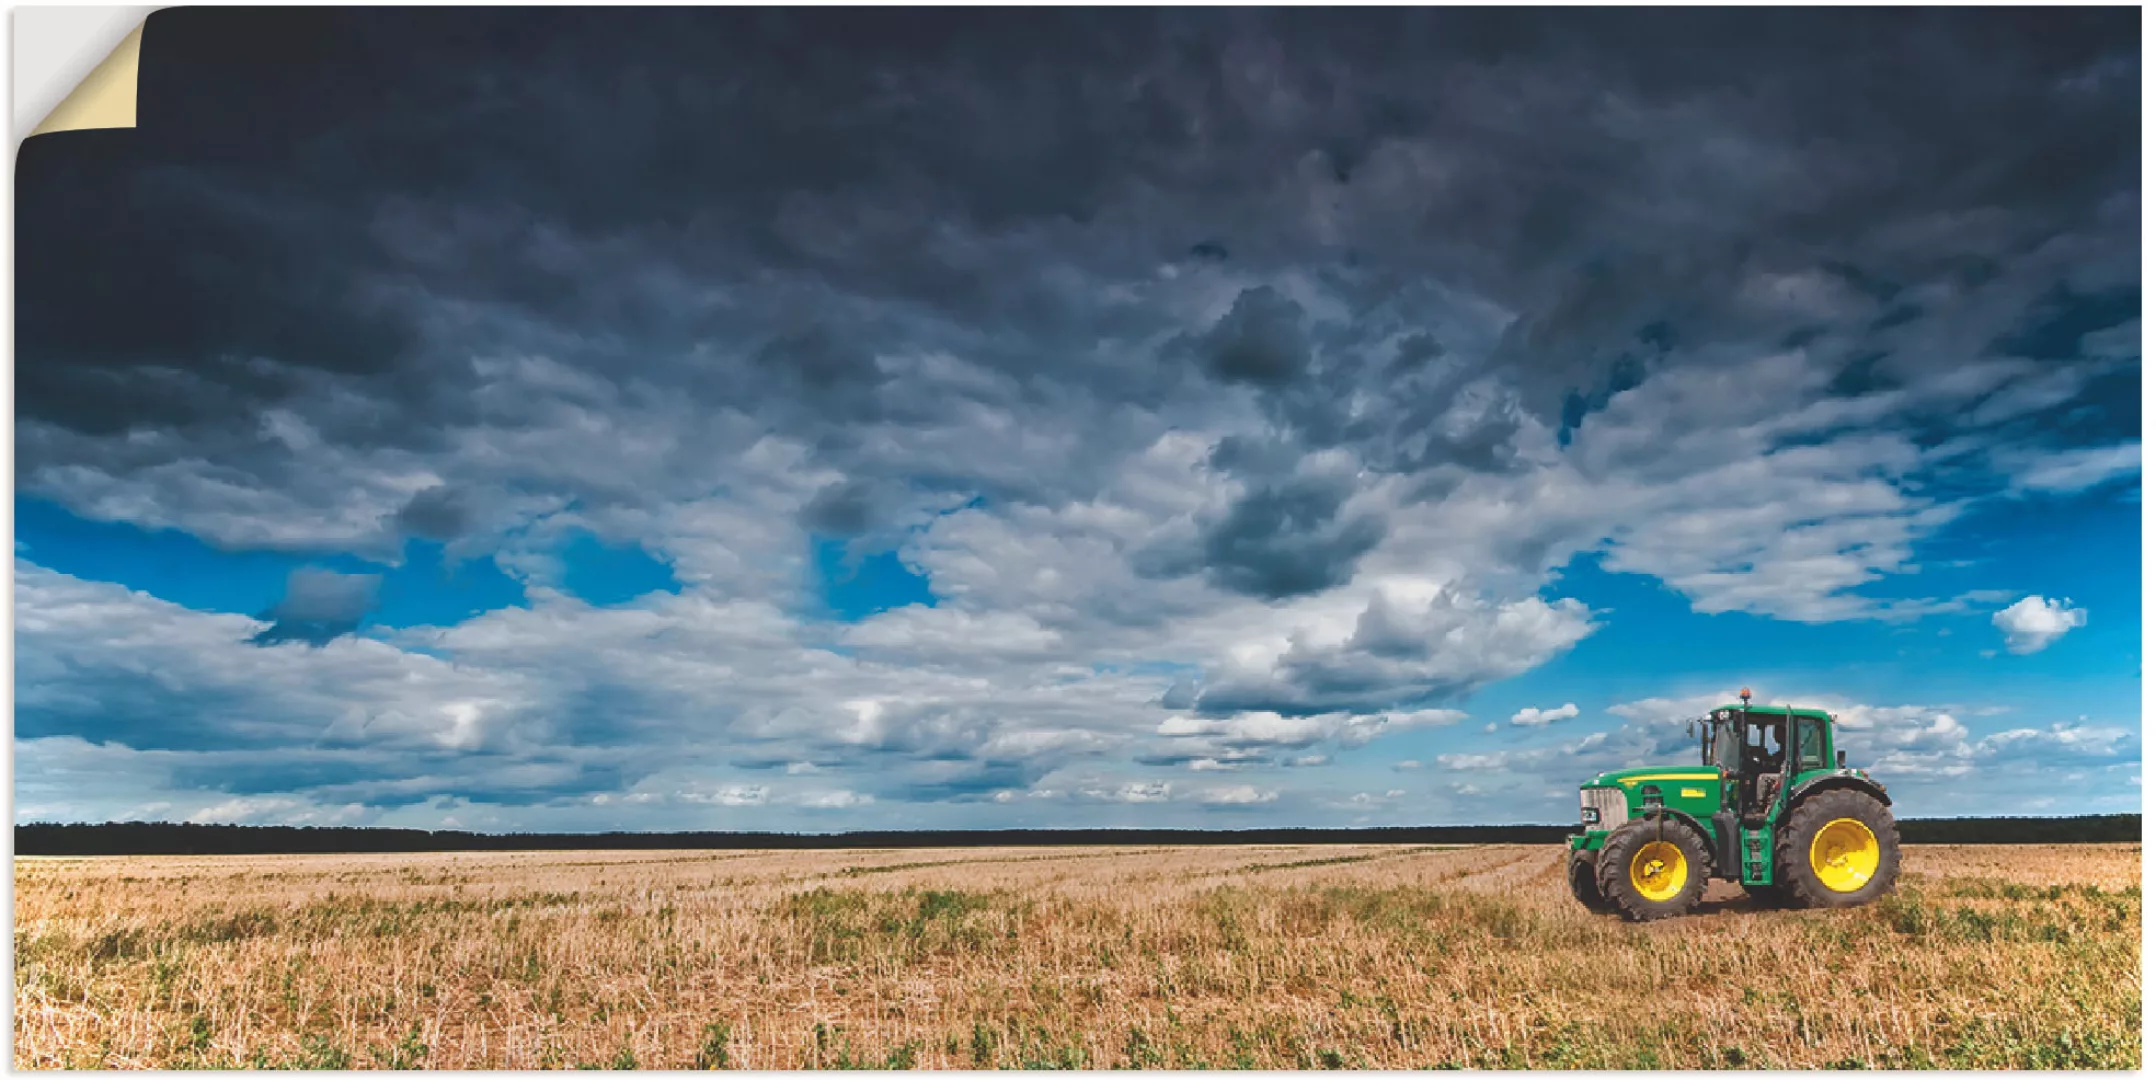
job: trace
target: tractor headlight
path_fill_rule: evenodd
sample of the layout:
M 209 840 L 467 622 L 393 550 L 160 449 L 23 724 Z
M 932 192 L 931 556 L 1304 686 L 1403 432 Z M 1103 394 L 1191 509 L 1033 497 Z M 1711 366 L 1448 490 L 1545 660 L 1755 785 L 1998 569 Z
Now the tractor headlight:
M 1581 820 L 1583 826 L 1594 829 L 1612 829 L 1626 822 L 1629 815 L 1625 796 L 1621 791 L 1611 788 L 1582 788 L 1580 792 Z

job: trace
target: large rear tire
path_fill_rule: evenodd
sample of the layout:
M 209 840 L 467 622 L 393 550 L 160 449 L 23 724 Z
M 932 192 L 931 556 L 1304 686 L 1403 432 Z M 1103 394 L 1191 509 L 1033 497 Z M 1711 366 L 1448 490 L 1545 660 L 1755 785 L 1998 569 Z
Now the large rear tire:
M 1893 888 L 1899 869 L 1899 838 L 1896 823 L 1885 805 L 1867 793 L 1838 788 L 1807 797 L 1790 812 L 1776 837 L 1776 877 L 1795 904 L 1806 907 L 1845 908 L 1869 903 Z
M 1710 872 L 1709 853 L 1697 834 L 1685 825 L 1657 817 L 1629 822 L 1612 832 L 1604 846 L 1596 873 L 1603 894 L 1628 920 L 1645 921 L 1685 914 L 1695 906 L 1704 890 Z
M 1596 874 L 1597 852 L 1582 849 L 1570 852 L 1567 865 L 1567 877 L 1573 896 L 1591 911 L 1605 914 L 1614 911 L 1615 907 L 1603 893 Z

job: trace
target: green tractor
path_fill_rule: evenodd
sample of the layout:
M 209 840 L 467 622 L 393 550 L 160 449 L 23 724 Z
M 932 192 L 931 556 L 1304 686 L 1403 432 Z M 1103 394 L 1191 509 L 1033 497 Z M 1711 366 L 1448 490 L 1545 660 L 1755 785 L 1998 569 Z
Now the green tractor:
M 1870 902 L 1893 888 L 1900 864 L 1899 835 L 1885 788 L 1862 771 L 1846 768 L 1846 753 L 1834 749 L 1834 717 L 1818 709 L 1753 706 L 1748 688 L 1738 704 L 1718 707 L 1695 725 L 1701 748 L 1700 765 L 1622 770 L 1599 775 L 1580 787 L 1582 833 L 1569 838 L 1567 877 L 1574 896 L 1590 908 L 1644 921 L 1683 914 L 1698 902 L 1710 877 L 1737 882 L 1756 900 L 1771 906 L 1848 907 Z

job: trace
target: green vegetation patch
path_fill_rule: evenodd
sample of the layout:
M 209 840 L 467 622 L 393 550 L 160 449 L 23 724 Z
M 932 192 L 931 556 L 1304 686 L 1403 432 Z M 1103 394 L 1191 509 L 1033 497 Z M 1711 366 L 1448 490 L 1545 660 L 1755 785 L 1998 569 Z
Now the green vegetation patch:
M 1016 942 L 1034 902 L 1008 892 L 975 892 L 963 890 L 909 889 L 897 893 L 820 888 L 790 895 L 778 904 L 779 916 L 791 922 L 803 936 L 811 963 L 848 963 L 881 957 L 909 963 L 944 955 L 995 953 L 1009 949 Z

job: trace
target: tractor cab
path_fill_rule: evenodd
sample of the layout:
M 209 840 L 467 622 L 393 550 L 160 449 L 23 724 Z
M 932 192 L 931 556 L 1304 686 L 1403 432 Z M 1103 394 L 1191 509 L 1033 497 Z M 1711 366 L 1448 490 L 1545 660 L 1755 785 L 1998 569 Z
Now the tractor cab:
M 1716 708 L 1699 725 L 1702 764 L 1717 770 L 1724 786 L 1724 806 L 1751 828 L 1761 825 L 1795 777 L 1843 767 L 1843 758 L 1833 751 L 1832 717 L 1818 711 L 1751 706 L 1747 690 L 1740 705 Z

